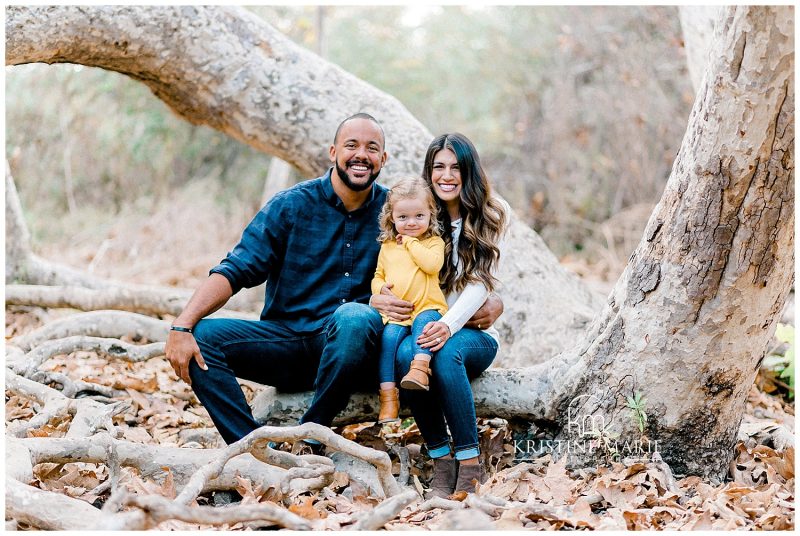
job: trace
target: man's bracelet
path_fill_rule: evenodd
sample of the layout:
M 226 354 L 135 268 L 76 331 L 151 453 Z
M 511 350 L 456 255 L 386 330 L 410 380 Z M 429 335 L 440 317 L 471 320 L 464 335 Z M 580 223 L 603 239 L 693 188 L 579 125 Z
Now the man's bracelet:
M 189 333 L 193 333 L 193 329 L 191 328 L 179 326 L 171 326 L 169 330 L 176 331 Z

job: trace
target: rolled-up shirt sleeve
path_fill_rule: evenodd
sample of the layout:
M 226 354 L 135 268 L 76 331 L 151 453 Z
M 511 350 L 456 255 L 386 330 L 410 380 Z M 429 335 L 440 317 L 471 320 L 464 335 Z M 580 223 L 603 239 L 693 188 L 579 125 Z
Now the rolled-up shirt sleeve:
M 211 269 L 209 274 L 218 273 L 226 277 L 231 285 L 234 294 L 243 288 L 249 288 L 262 284 L 266 280 L 285 250 L 285 240 L 288 235 L 293 218 L 286 214 L 288 208 L 281 200 L 282 196 L 279 194 L 260 210 L 245 229 L 239 242 L 218 265 Z

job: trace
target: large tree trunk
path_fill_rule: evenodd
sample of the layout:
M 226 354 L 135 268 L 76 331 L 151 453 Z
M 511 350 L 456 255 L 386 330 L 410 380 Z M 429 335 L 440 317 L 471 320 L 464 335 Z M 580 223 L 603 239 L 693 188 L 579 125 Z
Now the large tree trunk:
M 113 70 L 143 82 L 178 114 L 194 124 L 206 124 L 254 147 L 286 160 L 308 176 L 320 175 L 329 165 L 327 150 L 338 122 L 352 113 L 363 110 L 376 116 L 386 128 L 389 160 L 381 179 L 388 184 L 403 174 L 419 174 L 425 149 L 433 136 L 397 100 L 295 44 L 253 14 L 240 8 L 171 7 L 167 8 L 107 7 L 13 7 L 6 10 L 6 64 L 15 65 L 33 62 L 71 62 Z M 564 270 L 536 233 L 511 214 L 510 254 L 501 261 L 500 279 L 507 289 L 503 294 L 506 309 L 498 324 L 504 342 L 496 365 L 510 367 L 541 362 L 577 339 L 600 309 L 603 301 L 575 276 Z
M 793 7 L 739 7 L 722 10 L 709 65 L 689 120 L 687 131 L 663 196 L 650 219 L 643 238 L 611 296 L 609 306 L 590 335 L 573 377 L 579 378 L 576 393 L 598 396 L 582 408 L 582 413 L 605 417 L 623 437 L 633 437 L 634 424 L 621 396 L 641 393 L 647 400 L 647 436 L 661 442 L 672 465 L 680 472 L 724 475 L 744 409 L 745 397 L 767 348 L 793 280 L 794 260 L 794 27 Z

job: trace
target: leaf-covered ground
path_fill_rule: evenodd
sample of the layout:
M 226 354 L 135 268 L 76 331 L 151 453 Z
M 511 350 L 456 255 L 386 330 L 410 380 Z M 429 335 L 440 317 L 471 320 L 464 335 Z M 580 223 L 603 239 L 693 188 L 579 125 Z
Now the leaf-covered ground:
M 385 529 L 458 529 L 462 528 L 527 529 L 734 529 L 786 530 L 794 528 L 794 448 L 777 451 L 754 440 L 779 424 L 794 432 L 794 407 L 782 397 L 768 373 L 762 372 L 749 394 L 743 428 L 749 438 L 736 445 L 728 481 L 714 485 L 697 477 L 673 477 L 659 461 L 623 461 L 589 470 L 567 471 L 563 461 L 557 463 L 548 456 L 518 463 L 509 429 L 502 420 L 480 420 L 478 429 L 491 478 L 478 489 L 478 501 L 460 497 L 439 507 L 422 509 L 419 501 L 406 508 Z M 130 409 L 115 417 L 115 424 L 122 429 L 122 439 L 146 444 L 204 448 L 222 447 L 221 439 L 188 386 L 178 380 L 163 357 L 136 364 L 108 359 L 89 352 L 77 352 L 49 359 L 42 368 L 67 374 L 72 379 L 101 384 L 120 390 L 119 400 L 128 399 Z M 288 509 L 329 529 L 348 528 L 361 513 L 371 510 L 380 501 L 365 487 L 344 473 L 336 473 L 332 483 L 321 491 L 293 496 Z M 410 485 L 421 491 L 430 479 L 431 463 L 423 453 L 421 435 L 411 420 L 383 428 L 367 423 L 337 430 L 344 436 L 370 447 L 390 451 L 398 475 L 401 469 L 397 452 L 404 447 L 410 458 Z M 56 491 L 101 507 L 109 496 L 108 469 L 102 465 L 84 463 L 46 464 L 35 466 L 35 485 L 46 490 Z M 155 493 L 174 499 L 176 491 L 168 471 L 158 481 L 144 480 L 132 469 L 124 469 L 120 483 L 135 492 Z M 6 338 L 14 337 L 38 327 L 49 313 L 30 308 L 7 309 Z M 6 393 L 6 423 L 33 418 L 38 410 L 29 400 Z M 238 490 L 243 504 L 273 500 L 274 490 L 264 490 L 241 474 Z M 28 434 L 40 437 L 64 437 L 69 421 L 52 421 Z M 170 521 L 159 524 L 159 528 L 185 530 L 217 528 L 239 530 L 254 528 L 252 524 L 213 527 Z M 250 399 L 261 386 L 246 383 L 242 386 Z M 212 493 L 199 497 L 200 504 L 214 504 Z M 280 448 L 297 451 L 298 446 L 283 444 Z

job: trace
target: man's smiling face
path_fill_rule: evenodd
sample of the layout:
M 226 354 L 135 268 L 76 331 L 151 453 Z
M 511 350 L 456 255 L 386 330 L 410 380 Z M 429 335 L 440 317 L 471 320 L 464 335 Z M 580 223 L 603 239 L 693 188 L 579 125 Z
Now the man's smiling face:
M 336 140 L 330 149 L 330 156 L 338 176 L 347 188 L 355 192 L 367 190 L 377 178 L 386 159 L 383 134 L 378 125 L 367 119 L 357 118 L 346 122 L 341 128 Z

